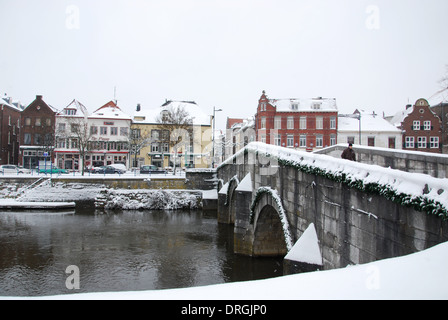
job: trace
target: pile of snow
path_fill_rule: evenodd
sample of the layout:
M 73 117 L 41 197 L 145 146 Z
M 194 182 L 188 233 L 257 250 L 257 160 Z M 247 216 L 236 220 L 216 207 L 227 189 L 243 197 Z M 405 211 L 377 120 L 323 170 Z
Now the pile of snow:
M 314 224 L 312 222 L 302 235 L 297 241 L 292 248 L 285 257 L 284 259 L 293 261 L 302 262 L 309 264 L 318 265 L 323 265 L 322 256 L 320 251 L 318 239 Z
M 276 300 L 327 299 L 338 300 L 345 299 L 362 300 L 366 299 L 385 300 L 397 300 L 448 299 L 448 278 L 446 274 L 446 267 L 448 263 L 448 243 L 444 243 L 428 249 L 406 256 L 378 261 L 362 265 L 351 266 L 346 268 L 326 271 L 320 271 L 286 276 L 263 280 L 239 282 L 181 289 L 156 290 L 128 292 L 110 292 L 75 294 L 22 299 L 66 299 L 75 300 L 88 299 L 92 300 L 99 299 L 190 300 Z M 5 299 L 18 299 L 8 297 Z
M 95 201 L 96 207 L 111 210 L 119 209 L 120 210 L 166 210 L 189 209 L 199 209 L 201 205 L 202 192 L 183 191 L 142 189 L 140 190 L 103 190 L 97 197 Z

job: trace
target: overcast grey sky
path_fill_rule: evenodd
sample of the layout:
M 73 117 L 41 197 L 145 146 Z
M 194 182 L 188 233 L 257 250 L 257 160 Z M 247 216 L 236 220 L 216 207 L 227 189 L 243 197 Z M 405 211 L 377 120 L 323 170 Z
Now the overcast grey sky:
M 119 105 L 131 116 L 138 102 L 145 108 L 157 108 L 167 99 L 194 100 L 204 111 L 211 114 L 214 106 L 225 110 L 216 115 L 218 127 L 224 128 L 226 117 L 246 117 L 255 114 L 258 100 L 263 89 L 272 98 L 309 98 L 319 96 L 336 98 L 340 113 L 352 112 L 357 108 L 392 114 L 421 97 L 428 98 L 440 89 L 438 81 L 445 73 L 448 62 L 448 0 L 163 0 L 0 0 L 0 94 L 6 93 L 26 104 L 32 102 L 37 94 L 43 95 L 46 102 L 61 110 L 75 98 L 87 106 L 91 112 L 114 98 L 114 86 Z M 440 102 L 441 96 L 429 100 L 433 104 Z

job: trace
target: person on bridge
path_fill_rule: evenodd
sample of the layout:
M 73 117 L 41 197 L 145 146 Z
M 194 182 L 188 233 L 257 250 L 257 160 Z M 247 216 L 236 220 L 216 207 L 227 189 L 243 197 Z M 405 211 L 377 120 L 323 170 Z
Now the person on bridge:
M 345 149 L 341 155 L 341 158 L 353 161 L 356 161 L 356 155 L 353 149 L 352 148 L 352 143 L 349 143 L 349 144 L 348 148 Z

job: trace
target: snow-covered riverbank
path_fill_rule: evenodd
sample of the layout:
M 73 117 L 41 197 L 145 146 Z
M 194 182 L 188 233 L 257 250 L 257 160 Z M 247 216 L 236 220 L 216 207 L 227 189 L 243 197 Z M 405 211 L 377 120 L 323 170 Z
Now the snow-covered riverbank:
M 155 290 L 145 291 L 89 293 L 27 298 L 19 299 L 63 299 L 78 300 L 87 299 L 91 300 L 100 299 L 183 300 L 287 300 L 310 299 L 352 299 L 357 300 L 370 299 L 393 300 L 417 300 L 436 299 L 441 300 L 448 299 L 448 276 L 445 269 L 448 264 L 448 243 L 444 243 L 429 249 L 403 257 L 383 260 L 367 264 L 347 267 L 342 269 L 284 276 L 271 279 L 231 283 L 181 289 Z M 0 297 L 0 299 L 12 299 L 9 297 Z

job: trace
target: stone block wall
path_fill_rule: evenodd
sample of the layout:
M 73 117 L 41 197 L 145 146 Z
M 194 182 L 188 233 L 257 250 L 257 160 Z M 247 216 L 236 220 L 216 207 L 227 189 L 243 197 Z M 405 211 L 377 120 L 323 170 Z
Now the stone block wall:
M 293 243 L 295 243 L 311 223 L 315 225 L 325 269 L 341 268 L 351 264 L 366 263 L 381 259 L 399 256 L 419 251 L 448 240 L 448 222 L 438 217 L 396 203 L 376 194 L 370 194 L 349 188 L 346 184 L 333 181 L 321 176 L 303 172 L 291 167 L 275 166 L 265 166 L 270 161 L 258 156 L 256 163 L 249 163 L 247 154 L 244 163 L 235 163 L 224 166 L 218 170 L 218 178 L 227 183 L 236 174 L 241 181 L 249 171 L 252 176 L 254 193 L 259 187 L 268 186 L 277 191 L 282 200 L 282 204 L 287 216 Z M 235 248 L 239 253 L 252 255 L 254 236 L 254 227 L 246 222 L 254 195 L 236 193 L 236 219 L 239 225 L 235 227 Z

